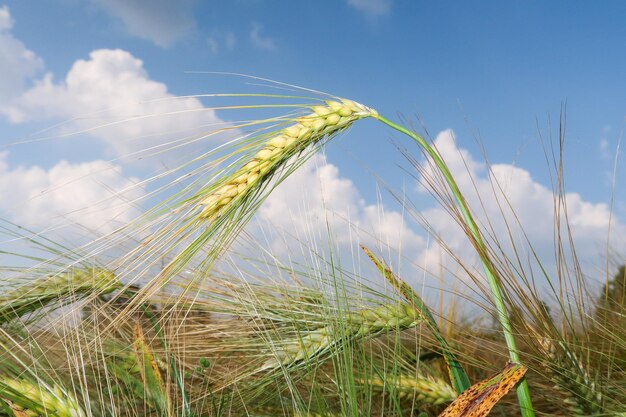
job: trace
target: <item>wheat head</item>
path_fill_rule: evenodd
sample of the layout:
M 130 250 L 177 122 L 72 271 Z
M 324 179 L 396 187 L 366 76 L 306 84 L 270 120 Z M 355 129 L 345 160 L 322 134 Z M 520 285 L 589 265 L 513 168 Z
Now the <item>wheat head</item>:
M 263 364 L 262 369 L 271 369 L 283 366 L 287 366 L 317 357 L 331 349 L 345 339 L 353 340 L 374 336 L 394 330 L 404 330 L 416 326 L 421 320 L 420 316 L 411 305 L 404 303 L 357 311 L 347 315 L 345 322 L 341 325 L 346 327 L 343 332 L 338 332 L 330 325 L 301 334 L 296 338 L 289 340 L 275 350 L 272 357 Z
M 76 399 L 69 393 L 64 391 L 58 386 L 50 387 L 40 384 L 33 383 L 24 379 L 0 378 L 0 384 L 3 388 L 0 397 L 6 402 L 16 415 L 20 414 L 30 417 L 38 417 L 44 415 L 53 415 L 59 417 L 86 417 L 85 413 L 79 405 Z
M 373 377 L 360 381 L 374 388 L 381 389 L 387 389 L 391 386 L 396 389 L 400 398 L 407 399 L 415 398 L 420 404 L 438 405 L 450 403 L 458 396 L 450 385 L 441 379 L 420 375 L 416 376 L 412 375 L 401 375 L 398 376 L 382 378 L 378 377 Z
M 9 321 L 15 318 L 37 310 L 51 303 L 72 295 L 107 294 L 123 286 L 112 272 L 101 268 L 85 268 L 83 269 L 75 269 L 18 286 L 0 296 L 0 323 Z
M 552 380 L 560 390 L 565 392 L 568 396 L 565 401 L 569 406 L 573 414 L 577 416 L 585 416 L 602 414 L 603 410 L 603 398 L 602 394 L 579 359 L 562 341 L 555 342 L 545 337 L 540 339 L 540 345 L 546 356 L 544 362 L 552 373 Z
M 212 192 L 201 201 L 202 209 L 199 216 L 210 221 L 219 217 L 227 211 L 233 200 L 242 199 L 263 182 L 270 177 L 273 172 L 287 161 L 292 156 L 302 151 L 309 146 L 335 134 L 348 127 L 354 122 L 361 118 L 377 115 L 376 111 L 353 101 L 345 99 L 338 101 L 327 100 L 324 105 L 311 106 L 312 113 L 299 118 L 296 123 L 283 129 L 267 141 L 261 150 L 247 163 L 239 169 L 223 184 L 216 190 Z

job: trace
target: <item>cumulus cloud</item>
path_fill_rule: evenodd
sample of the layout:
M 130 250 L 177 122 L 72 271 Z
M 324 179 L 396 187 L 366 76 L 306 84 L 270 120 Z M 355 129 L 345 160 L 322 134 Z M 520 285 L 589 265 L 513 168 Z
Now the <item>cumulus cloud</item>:
M 384 15 L 389 13 L 391 9 L 392 4 L 392 0 L 348 0 L 348 4 L 366 15 L 370 17 L 376 17 Z
M 152 0 L 148 3 L 144 0 L 94 0 L 114 17 L 121 19 L 127 31 L 132 35 L 151 41 L 159 46 L 166 47 L 171 45 L 185 36 L 192 30 L 195 24 L 192 14 L 193 0 L 180 0 L 176 1 L 166 0 Z
M 422 225 L 424 221 L 467 266 L 482 270 L 474 251 L 463 231 L 446 210 L 434 205 L 413 213 L 414 218 L 379 202 L 365 201 L 352 181 L 342 176 L 338 167 L 329 163 L 322 155 L 317 155 L 278 186 L 259 209 L 258 218 L 261 224 L 270 225 L 263 228 L 265 238 L 274 253 L 294 255 L 304 247 L 325 249 L 330 234 L 333 242 L 345 251 L 347 260 L 351 260 L 359 242 L 384 252 L 389 248 L 435 275 L 442 268 L 455 271 L 455 263 L 433 237 L 429 237 Z M 446 130 L 438 134 L 434 143 L 447 162 L 476 215 L 476 219 L 488 233 L 496 236 L 506 253 L 513 255 L 511 236 L 522 259 L 533 258 L 524 237 L 525 233 L 547 269 L 553 272 L 555 263 L 553 257 L 555 197 L 551 189 L 536 181 L 527 170 L 508 164 L 494 164 L 487 169 L 486 165 L 467 150 L 457 147 L 452 130 Z M 572 192 L 565 195 L 569 223 L 575 242 L 577 253 L 585 272 L 596 275 L 601 269 L 609 227 L 616 238 L 613 247 L 626 250 L 626 241 L 619 236 L 626 236 L 626 226 L 614 218 L 610 225 L 610 210 L 606 204 L 587 201 L 580 194 Z M 426 190 L 417 186 L 417 193 L 408 196 L 423 201 Z M 411 270 L 406 276 L 415 278 L 417 271 Z M 425 175 L 433 175 L 427 168 Z
M 277 230 L 277 235 L 272 238 L 272 249 L 278 253 L 285 253 L 298 242 L 308 242 L 313 245 L 325 241 L 330 231 L 336 244 L 345 248 L 350 247 L 359 242 L 375 247 L 381 247 L 413 253 L 424 248 L 424 240 L 407 226 L 401 213 L 391 210 L 386 210 L 384 206 L 375 202 L 367 203 L 361 196 L 354 183 L 349 179 L 341 176 L 338 167 L 327 162 L 324 156 L 316 155 L 278 186 L 260 208 L 258 215 L 259 221 L 272 225 L 268 229 Z
M 277 50 L 277 46 L 275 40 L 268 36 L 262 35 L 262 27 L 259 23 L 254 23 L 250 32 L 250 39 L 253 45 L 258 48 L 264 50 L 273 51 Z
M 43 69 L 43 61 L 35 53 L 28 49 L 22 42 L 15 38 L 11 32 L 14 25 L 8 6 L 4 6 L 0 8 L 0 72 L 2 75 L 0 78 L 0 105 L 11 99 L 17 95 L 23 90 L 30 79 Z
M 90 53 L 89 59 L 76 61 L 62 81 L 56 82 L 51 74 L 47 74 L 1 110 L 14 123 L 45 119 L 73 119 L 64 126 L 68 132 L 86 132 L 104 141 L 118 157 L 153 148 L 155 152 L 174 139 L 204 131 L 209 131 L 222 122 L 212 110 L 205 109 L 197 98 L 177 98 L 168 92 L 167 86 L 150 78 L 141 61 L 128 52 L 120 49 L 100 49 Z
M 106 233 L 127 222 L 140 213 L 133 203 L 144 195 L 145 190 L 137 184 L 137 178 L 127 178 L 120 167 L 101 160 L 75 164 L 61 161 L 48 170 L 35 166 L 26 167 L 22 166 L 10 167 L 7 159 L 8 153 L 3 151 L 0 155 L 0 195 L 4 196 L 0 201 L 0 214 L 20 225 L 35 228 L 55 228 L 68 225 L 84 227 L 95 233 Z
M 534 180 L 527 170 L 508 164 L 493 164 L 489 170 L 466 150 L 458 147 L 455 141 L 454 133 L 449 129 L 438 134 L 434 143 L 448 164 L 475 213 L 478 221 L 493 228 L 493 233 L 506 247 L 511 243 L 508 239 L 510 230 L 519 251 L 526 247 L 523 243 L 522 229 L 541 258 L 548 264 L 553 263 L 552 257 L 555 228 L 555 205 L 557 201 L 552 190 Z M 580 261 L 594 267 L 602 264 L 608 231 L 618 238 L 614 244 L 626 250 L 625 240 L 618 237 L 626 234 L 626 226 L 614 218 L 610 224 L 611 214 L 608 204 L 587 202 L 582 195 L 574 192 L 565 193 L 565 206 L 567 210 L 567 220 L 572 233 Z M 426 220 L 443 238 L 454 251 L 465 255 L 466 259 L 471 254 L 462 231 L 450 218 L 448 214 L 439 208 L 431 208 L 420 213 Z M 561 225 L 565 231 L 565 216 L 561 216 Z M 521 253 L 522 258 L 530 254 L 527 248 L 525 253 Z M 426 175 L 431 175 L 428 169 Z

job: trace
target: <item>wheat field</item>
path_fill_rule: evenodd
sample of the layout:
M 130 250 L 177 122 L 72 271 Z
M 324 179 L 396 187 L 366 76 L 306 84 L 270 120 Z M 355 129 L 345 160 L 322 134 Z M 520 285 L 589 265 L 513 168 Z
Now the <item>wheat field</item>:
M 217 127 L 206 135 L 232 134 L 226 143 L 165 174 L 186 179 L 185 183 L 172 180 L 138 219 L 76 248 L 15 225 L 3 225 L 3 233 L 38 252 L 6 253 L 17 262 L 0 266 L 4 290 L 0 295 L 0 414 L 14 417 L 150 416 L 484 416 L 626 416 L 626 271 L 618 262 L 601 292 L 587 286 L 575 256 L 576 241 L 567 227 L 558 227 L 552 244 L 558 268 L 555 274 L 543 268 L 539 256 L 525 260 L 508 251 L 511 236 L 494 236 L 489 225 L 477 219 L 480 208 L 471 206 L 466 194 L 431 141 L 368 106 L 332 95 L 307 97 L 263 94 L 250 97 L 264 103 L 218 107 L 227 112 L 279 110 L 284 113 Z M 335 258 L 332 245 L 320 252 L 312 242 L 301 242 L 299 249 L 315 262 L 278 263 L 268 247 L 255 259 L 236 250 L 248 224 L 274 189 L 337 136 L 351 136 L 350 128 L 365 121 L 382 124 L 408 141 L 402 151 L 432 197 L 462 230 L 481 268 L 474 268 L 449 249 L 472 292 L 463 294 L 454 287 L 438 288 L 440 293 L 462 296 L 470 308 L 461 312 L 446 294 L 437 306 L 398 271 L 382 244 L 355 247 L 352 255 L 367 266 L 356 272 Z M 554 212 L 555 222 L 567 221 L 566 212 Z M 564 192 L 555 192 L 555 201 L 565 201 Z M 163 172 L 146 181 L 163 179 Z M 531 242 L 522 252 L 533 253 Z

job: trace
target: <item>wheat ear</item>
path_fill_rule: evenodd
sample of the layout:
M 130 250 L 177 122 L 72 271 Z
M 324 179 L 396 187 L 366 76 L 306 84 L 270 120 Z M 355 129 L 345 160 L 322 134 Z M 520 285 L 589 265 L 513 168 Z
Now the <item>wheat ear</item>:
M 104 294 L 114 291 L 122 286 L 113 273 L 107 270 L 98 268 L 86 268 L 84 269 L 76 269 L 63 273 L 37 280 L 17 287 L 5 293 L 0 296 L 0 323 L 6 322 L 23 315 L 37 310 L 51 303 L 72 295 Z
M 263 182 L 271 177 L 273 172 L 282 165 L 292 156 L 302 151 L 309 146 L 335 134 L 348 127 L 354 122 L 361 118 L 377 115 L 376 111 L 353 101 L 345 99 L 338 101 L 326 101 L 325 105 L 311 106 L 312 113 L 297 119 L 297 123 L 280 130 L 276 135 L 269 139 L 260 151 L 246 164 L 237 170 L 227 181 L 201 201 L 202 208 L 200 216 L 210 221 L 223 215 L 229 208 L 233 200 L 242 199 L 254 190 Z
M 342 326 L 345 326 L 345 330 L 339 332 L 331 326 L 327 326 L 304 333 L 278 347 L 273 353 L 273 357 L 269 359 L 263 364 L 262 369 L 272 369 L 282 366 L 288 366 L 317 357 L 327 352 L 342 341 L 351 340 L 374 336 L 394 330 L 403 330 L 416 326 L 421 319 L 413 307 L 407 304 L 395 304 L 397 305 L 386 306 L 354 312 L 349 314 Z
M 6 402 L 16 415 L 25 415 L 29 417 L 37 417 L 45 415 L 53 415 L 59 417 L 84 417 L 86 415 L 74 397 L 69 393 L 64 391 L 58 386 L 50 387 L 40 384 L 33 383 L 24 379 L 0 378 L 0 384 L 1 389 L 0 397 Z
M 570 407 L 573 415 L 580 416 L 585 416 L 602 414 L 603 410 L 603 398 L 602 393 L 598 390 L 594 381 L 590 378 L 589 374 L 579 359 L 564 343 L 560 341 L 556 343 L 548 338 L 542 338 L 540 341 L 541 346 L 548 360 L 544 361 L 546 365 L 551 371 L 553 375 L 552 380 L 556 385 L 557 388 L 567 393 L 568 397 L 565 401 Z
M 419 403 L 433 405 L 438 405 L 450 403 L 457 397 L 455 390 L 447 383 L 441 379 L 420 375 L 416 376 L 410 375 L 401 375 L 399 376 L 382 378 L 378 377 L 373 377 L 359 381 L 362 383 L 378 389 L 388 389 L 390 386 L 396 389 L 400 398 L 415 398 Z

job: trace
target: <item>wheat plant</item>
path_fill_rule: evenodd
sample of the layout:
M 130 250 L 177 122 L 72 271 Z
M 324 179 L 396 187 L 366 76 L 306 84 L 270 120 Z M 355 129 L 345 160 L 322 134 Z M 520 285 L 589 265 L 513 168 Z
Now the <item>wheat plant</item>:
M 552 287 L 559 320 L 551 318 L 521 256 L 506 253 L 507 239 L 493 234 L 490 223 L 481 223 L 443 158 L 432 144 L 413 131 L 384 117 L 372 108 L 344 98 L 253 94 L 206 96 L 212 99 L 264 99 L 267 103 L 213 107 L 224 112 L 290 110 L 287 114 L 246 119 L 216 128 L 206 135 L 233 134 L 226 142 L 143 184 L 179 176 L 150 195 L 164 197 L 134 222 L 75 250 L 40 239 L 33 233 L 30 242 L 50 254 L 50 259 L 32 258 L 34 266 L 18 269 L 4 265 L 0 271 L 11 285 L 0 294 L 0 416 L 108 417 L 153 415 L 186 417 L 278 415 L 291 416 L 485 416 L 493 409 L 504 415 L 623 415 L 626 402 L 626 346 L 619 280 L 605 286 L 606 297 L 591 303 L 580 276 L 574 274 L 575 285 L 565 286 L 565 276 L 550 277 L 535 255 L 534 261 Z M 255 260 L 231 247 L 266 197 L 325 143 L 366 118 L 412 138 L 423 158 L 408 157 L 418 173 L 432 175 L 424 179 L 434 197 L 463 229 L 482 266 L 481 274 L 448 251 L 475 286 L 472 315 L 463 322 L 445 302 L 435 304 L 394 272 L 391 262 L 363 247 L 375 268 L 348 272 L 338 261 L 331 238 L 326 254 L 312 242 L 301 242 L 311 264 L 282 263 L 256 241 Z M 565 264 L 563 241 L 574 241 L 569 235 L 555 237 L 557 259 Z M 517 405 L 506 393 L 517 390 Z M 20 233 L 3 231 L 13 240 Z M 480 312 L 498 324 L 486 323 Z M 573 255 L 571 270 L 579 270 Z M 57 314 L 57 320 L 37 320 Z M 454 289 L 442 288 L 441 293 L 455 293 Z M 559 292 L 556 288 L 581 290 Z

